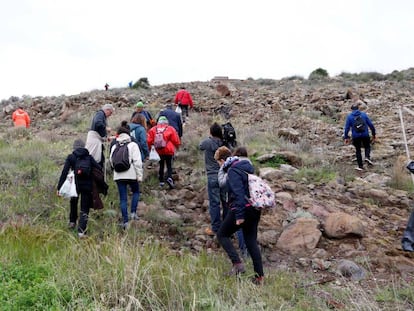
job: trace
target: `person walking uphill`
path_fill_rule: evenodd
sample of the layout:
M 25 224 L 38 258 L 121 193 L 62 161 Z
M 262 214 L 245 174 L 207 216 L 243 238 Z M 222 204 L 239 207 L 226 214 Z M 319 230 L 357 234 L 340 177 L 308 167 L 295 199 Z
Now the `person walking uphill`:
M 78 196 L 70 199 L 69 228 L 75 228 L 78 216 L 77 209 L 79 196 L 81 199 L 81 207 L 80 218 L 78 228 L 78 236 L 81 238 L 85 236 L 89 212 L 93 205 L 93 197 L 92 193 L 93 189 L 93 176 L 92 171 L 94 167 L 100 170 L 102 169 L 101 167 L 88 152 L 83 141 L 79 139 L 74 141 L 73 148 L 73 152 L 67 156 L 64 166 L 61 173 L 57 187 L 58 191 L 61 188 L 66 179 L 70 169 L 74 171 L 76 188 Z
M 114 112 L 114 107 L 110 104 L 106 104 L 98 111 L 97 111 L 93 118 L 90 130 L 88 131 L 86 143 L 86 147 L 94 158 L 103 168 L 105 163 L 104 150 L 105 149 L 103 143 L 108 140 L 109 140 L 108 133 L 111 129 L 107 125 L 107 118 L 111 116 Z
M 176 131 L 173 127 L 168 124 L 168 119 L 164 116 L 158 117 L 158 122 L 156 126 L 150 129 L 147 136 L 148 144 L 150 150 L 153 145 L 160 156 L 159 169 L 159 177 L 160 187 L 164 187 L 164 182 L 166 181 L 170 189 L 174 188 L 174 182 L 172 176 L 172 160 L 176 150 L 181 144 L 180 140 Z M 167 167 L 167 179 L 164 175 L 164 170 L 165 164 Z
M 132 193 L 131 204 L 131 211 L 130 220 L 138 220 L 137 211 L 140 193 L 139 182 L 142 182 L 143 176 L 141 153 L 137 143 L 131 143 L 131 137 L 129 136 L 130 130 L 128 127 L 120 127 L 117 132 L 118 136 L 116 139 L 116 143 L 111 147 L 110 160 L 111 166 L 114 167 L 114 153 L 119 146 L 127 144 L 128 154 L 128 161 L 130 165 L 126 170 L 118 171 L 115 166 L 113 178 L 117 185 L 119 194 L 122 217 L 123 222 L 122 227 L 127 230 L 129 220 L 128 213 L 128 199 L 127 186 L 129 186 Z
M 217 234 L 217 238 L 220 244 L 226 252 L 233 265 L 231 270 L 227 275 L 236 275 L 245 272 L 245 268 L 231 240 L 231 236 L 241 228 L 242 229 L 245 242 L 247 249 L 252 259 L 255 276 L 253 280 L 254 284 L 262 284 L 264 275 L 261 254 L 257 239 L 257 231 L 261 215 L 261 211 L 252 207 L 248 202 L 247 197 L 249 197 L 248 177 L 248 173 L 254 173 L 254 169 L 250 161 L 236 157 L 230 157 L 225 162 L 223 166 L 224 171 L 227 172 L 228 202 L 229 206 L 229 210 Z
M 188 112 L 189 108 L 193 109 L 193 102 L 191 94 L 187 91 L 185 87 L 183 87 L 176 93 L 174 101 L 175 105 L 177 105 L 181 108 L 182 112 L 183 123 L 185 123 L 185 118 L 188 118 L 189 114 Z
M 18 107 L 18 109 L 13 112 L 12 117 L 13 122 L 15 127 L 24 127 L 29 128 L 30 126 L 31 120 L 28 113 L 25 111 L 24 111 L 22 107 Z
M 223 145 L 222 127 L 217 123 L 215 123 L 210 126 L 210 136 L 202 141 L 199 146 L 199 149 L 204 152 L 205 169 L 207 174 L 207 188 L 209 203 L 209 211 L 211 224 L 211 228 L 206 229 L 205 233 L 209 235 L 213 235 L 217 233 L 221 224 L 221 210 L 220 206 L 221 204 L 224 208 L 226 204 L 226 193 L 225 188 L 220 187 L 218 179 L 218 174 L 220 167 L 214 156 L 217 149 Z
M 376 138 L 376 131 L 374 126 L 372 122 L 366 113 L 360 111 L 358 102 L 351 105 L 352 112 L 347 116 L 346 120 L 344 132 L 344 136 L 345 144 L 349 144 L 350 140 L 349 134 L 349 130 L 352 129 L 352 142 L 355 147 L 356 157 L 358 165 L 355 169 L 361 172 L 364 168 L 363 166 L 362 153 L 361 149 L 363 146 L 365 153 L 365 162 L 370 165 L 373 165 L 370 155 L 371 151 L 371 143 L 370 139 L 369 130 L 370 128 L 372 135 L 372 141 L 374 142 Z

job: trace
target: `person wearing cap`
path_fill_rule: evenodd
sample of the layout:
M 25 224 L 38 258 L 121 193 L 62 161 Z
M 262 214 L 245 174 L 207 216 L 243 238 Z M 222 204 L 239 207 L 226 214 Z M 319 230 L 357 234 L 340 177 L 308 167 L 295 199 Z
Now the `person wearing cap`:
M 164 182 L 168 182 L 167 183 L 170 189 L 174 188 L 174 184 L 172 176 L 172 160 L 176 150 L 181 144 L 180 139 L 176 131 L 173 127 L 169 125 L 168 120 L 165 116 L 161 116 L 158 120 L 157 125 L 153 127 L 149 130 L 147 137 L 149 150 L 154 145 L 155 139 L 157 134 L 161 134 L 164 139 L 166 143 L 165 147 L 156 149 L 160 157 L 159 168 L 159 177 L 160 187 L 164 187 Z M 165 164 L 167 167 L 167 174 L 165 179 L 164 170 Z
M 344 138 L 345 144 L 350 144 L 349 130 L 352 129 L 352 142 L 355 147 L 356 158 L 358 165 L 355 169 L 361 171 L 364 169 L 362 157 L 362 153 L 361 149 L 364 148 L 365 154 L 365 162 L 369 165 L 373 165 L 370 155 L 371 151 L 371 141 L 369 133 L 370 128 L 372 135 L 372 142 L 374 142 L 376 138 L 376 130 L 372 122 L 366 113 L 359 110 L 359 103 L 357 102 L 351 105 L 352 112 L 347 116 L 345 124 L 344 133 Z
M 183 134 L 183 129 L 181 117 L 181 114 L 178 113 L 174 111 L 171 103 L 167 103 L 164 110 L 163 110 L 159 113 L 159 117 L 164 116 L 168 119 L 169 125 L 171 125 L 176 131 L 181 140 L 181 138 Z
M 114 108 L 112 104 L 104 104 L 100 110 L 96 112 L 92 120 L 91 127 L 87 134 L 86 147 L 95 160 L 103 167 L 105 162 L 104 151 L 104 147 L 103 143 L 109 139 L 108 134 L 111 130 L 111 128 L 107 127 L 107 120 L 114 112 Z
M 156 123 L 154 119 L 152 117 L 150 113 L 146 110 L 144 110 L 144 104 L 142 101 L 138 101 L 135 106 L 136 110 L 133 113 L 131 117 L 131 121 L 137 113 L 141 114 L 145 117 L 147 124 L 147 129 L 149 129 L 155 125 Z
M 78 216 L 78 204 L 79 196 L 81 199 L 81 209 L 78 227 L 78 236 L 81 238 L 85 236 L 87 226 L 89 211 L 93 206 L 93 197 L 92 193 L 93 189 L 93 174 L 85 178 L 79 178 L 75 173 L 75 181 L 78 197 L 72 197 L 70 200 L 69 229 L 75 228 Z M 81 158 L 88 157 L 91 165 L 91 169 L 96 168 L 102 171 L 101 167 L 93 158 L 85 147 L 85 143 L 80 139 L 76 139 L 73 144 L 73 152 L 67 156 L 57 186 L 57 193 L 59 196 L 59 190 L 65 181 L 70 170 L 74 171 L 77 160 Z
M 193 102 L 191 94 L 187 91 L 185 87 L 181 87 L 181 89 L 177 92 L 175 96 L 174 103 L 180 107 L 182 111 L 183 123 L 185 123 L 185 119 L 188 118 L 189 114 L 188 112 L 189 108 L 193 109 Z
M 22 127 L 29 128 L 30 126 L 31 121 L 28 113 L 25 111 L 23 109 L 20 105 L 18 108 L 18 109 L 13 112 L 12 117 L 13 122 L 15 127 Z

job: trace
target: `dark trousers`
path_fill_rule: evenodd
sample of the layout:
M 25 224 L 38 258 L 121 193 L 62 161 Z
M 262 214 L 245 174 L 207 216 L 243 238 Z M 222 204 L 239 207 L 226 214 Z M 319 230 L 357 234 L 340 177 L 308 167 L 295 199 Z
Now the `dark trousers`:
M 78 204 L 79 198 L 77 197 L 74 197 L 70 198 L 70 207 L 69 222 L 72 223 L 76 223 L 78 216 Z
M 256 276 L 264 276 L 261 253 L 257 241 L 257 234 L 259 219 L 260 221 L 261 211 L 249 207 L 245 209 L 245 222 L 239 226 L 236 225 L 236 220 L 234 210 L 229 210 L 217 234 L 218 241 L 225 251 L 233 264 L 240 263 L 241 261 L 239 255 L 234 246 L 230 237 L 241 228 L 242 229 L 245 242 L 247 249 L 252 259 L 254 269 Z
M 370 159 L 370 153 L 371 149 L 370 144 L 370 138 L 368 135 L 367 137 L 363 137 L 353 138 L 353 144 L 355 147 L 356 151 L 356 155 L 358 166 L 361 168 L 363 168 L 363 164 L 361 148 L 363 147 L 365 152 L 365 158 Z
M 164 172 L 165 164 L 167 167 L 167 178 L 172 178 L 172 160 L 173 156 L 171 155 L 160 155 L 159 168 L 159 181 L 162 182 L 165 180 L 164 177 Z
M 414 244 L 414 210 L 413 210 L 410 215 L 406 228 L 403 235 L 402 242 L 407 241 L 408 241 Z
M 91 191 L 80 191 L 79 195 L 80 195 L 81 206 L 80 211 L 80 218 L 78 228 L 78 232 L 81 233 L 85 233 L 86 231 L 87 224 L 88 220 L 89 211 L 93 204 L 92 193 Z

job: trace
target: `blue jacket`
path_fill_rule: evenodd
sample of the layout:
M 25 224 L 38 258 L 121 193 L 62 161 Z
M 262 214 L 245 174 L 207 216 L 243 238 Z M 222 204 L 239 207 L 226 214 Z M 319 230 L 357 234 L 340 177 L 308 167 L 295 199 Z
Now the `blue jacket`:
M 107 132 L 106 128 L 107 124 L 106 120 L 107 118 L 104 111 L 102 110 L 98 110 L 100 111 L 97 111 L 93 118 L 91 126 L 91 130 L 96 131 L 101 137 L 105 137 L 107 136 Z
M 182 124 L 181 115 L 170 108 L 166 108 L 159 113 L 159 117 L 161 116 L 165 116 L 168 120 L 170 126 L 174 127 L 174 128 L 177 132 L 179 137 L 181 138 L 183 133 L 183 129 Z
M 147 134 L 145 129 L 142 125 L 134 123 L 129 123 L 129 125 L 131 132 L 131 137 L 135 138 L 136 142 L 137 142 L 141 153 L 141 158 L 143 162 L 149 155 L 149 151 L 147 141 Z
M 230 209 L 231 209 L 235 212 L 236 220 L 241 219 L 245 219 L 245 209 L 248 202 L 246 198 L 249 197 L 248 178 L 248 173 L 254 173 L 254 168 L 249 160 L 242 160 L 233 163 L 228 169 L 227 173 L 228 201 Z
M 353 110 L 347 117 L 345 125 L 344 134 L 344 139 L 349 139 L 349 135 L 348 134 L 350 129 L 352 129 L 352 138 L 369 137 L 369 133 L 368 128 L 371 130 L 373 138 L 374 137 L 376 136 L 376 131 L 374 126 L 367 114 L 358 110 Z M 367 125 L 364 132 L 360 133 L 355 131 L 355 130 L 353 125 L 355 121 L 355 117 L 359 115 L 361 115 L 361 116 Z

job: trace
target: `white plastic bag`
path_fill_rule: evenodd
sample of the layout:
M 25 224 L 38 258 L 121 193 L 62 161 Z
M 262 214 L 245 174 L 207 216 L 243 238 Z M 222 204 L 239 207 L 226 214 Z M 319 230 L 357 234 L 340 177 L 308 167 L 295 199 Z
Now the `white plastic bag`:
M 160 157 L 154 146 L 152 146 L 151 149 L 149 156 L 149 160 L 154 162 L 158 162 L 160 161 Z
M 180 106 L 177 106 L 175 110 L 175 112 L 181 114 L 182 112 L 182 110 Z
M 68 174 L 66 179 L 65 181 L 59 190 L 59 195 L 65 198 L 77 197 L 78 195 L 76 189 L 75 179 L 74 172 L 71 170 Z

